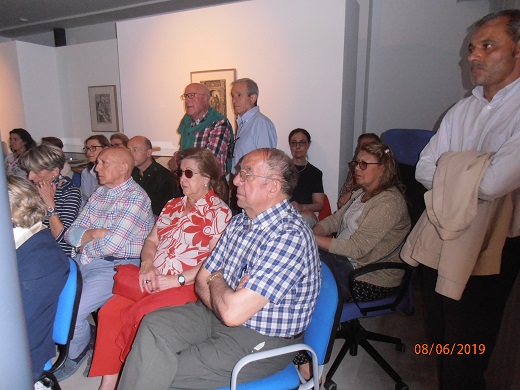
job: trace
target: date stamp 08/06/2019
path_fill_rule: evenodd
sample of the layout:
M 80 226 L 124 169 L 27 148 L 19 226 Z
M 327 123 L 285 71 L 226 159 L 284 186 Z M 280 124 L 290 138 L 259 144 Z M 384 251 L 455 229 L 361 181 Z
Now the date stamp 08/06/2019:
M 449 343 L 445 344 L 433 343 L 417 343 L 414 347 L 414 353 L 417 355 L 481 355 L 485 353 L 486 348 L 484 344 L 477 344 Z

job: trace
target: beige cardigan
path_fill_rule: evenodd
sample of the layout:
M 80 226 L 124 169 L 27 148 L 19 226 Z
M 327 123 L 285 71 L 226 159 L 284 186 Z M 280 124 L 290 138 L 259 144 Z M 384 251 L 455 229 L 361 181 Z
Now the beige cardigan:
M 409 236 L 401 252 L 402 260 L 413 266 L 417 266 L 421 263 L 438 271 L 436 290 L 438 293 L 456 300 L 460 299 L 470 275 L 487 275 L 499 273 L 502 248 L 504 244 L 512 215 L 512 203 L 510 194 L 494 201 L 483 201 L 478 199 L 478 190 L 480 182 L 489 164 L 492 154 L 473 151 L 443 153 L 438 162 L 432 189 L 425 194 L 426 209 Z
M 358 228 L 350 239 L 332 239 L 329 249 L 329 252 L 350 258 L 360 266 L 376 262 L 393 252 L 402 242 L 410 230 L 410 219 L 406 201 L 398 188 L 393 187 L 376 195 L 367 201 L 363 210 L 357 221 Z M 358 280 L 384 287 L 393 287 L 399 285 L 402 275 L 402 271 L 390 270 L 383 270 L 361 276 Z M 362 194 L 363 190 L 359 190 L 352 195 L 350 201 L 332 215 L 318 223 L 325 231 L 326 235 L 339 231 L 344 214 L 356 197 Z M 395 253 L 383 261 L 400 262 L 399 253 Z

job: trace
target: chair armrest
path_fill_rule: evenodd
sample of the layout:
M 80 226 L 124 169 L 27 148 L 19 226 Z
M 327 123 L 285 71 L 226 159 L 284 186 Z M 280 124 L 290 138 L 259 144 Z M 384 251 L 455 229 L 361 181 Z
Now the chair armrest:
M 252 362 L 272 357 L 305 350 L 311 353 L 310 354 L 312 359 L 313 376 L 312 381 L 314 389 L 319 389 L 319 365 L 317 356 L 314 350 L 306 344 L 301 343 L 292 345 L 255 353 L 245 356 L 238 361 L 233 368 L 231 380 L 231 390 L 236 390 L 238 374 L 243 367 Z
M 348 275 L 349 283 L 349 287 L 351 294 L 352 300 L 358 307 L 361 313 L 364 315 L 369 312 L 376 311 L 383 309 L 388 309 L 395 310 L 405 295 L 409 287 L 413 272 L 412 267 L 405 263 L 387 262 L 380 262 L 376 263 L 372 263 L 354 270 Z M 384 269 L 393 269 L 404 270 L 404 274 L 399 286 L 399 290 L 394 299 L 391 303 L 386 303 L 382 305 L 367 307 L 360 307 L 359 302 L 355 297 L 353 282 L 360 276 Z

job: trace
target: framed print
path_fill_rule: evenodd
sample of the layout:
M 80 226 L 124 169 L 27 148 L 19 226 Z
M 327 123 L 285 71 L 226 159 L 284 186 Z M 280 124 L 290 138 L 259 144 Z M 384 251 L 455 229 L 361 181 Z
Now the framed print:
M 92 132 L 119 132 L 116 90 L 116 85 L 106 85 L 104 86 L 94 86 L 88 87 L 91 124 Z
M 230 83 L 236 79 L 236 69 L 221 69 L 219 70 L 195 71 L 191 73 L 191 83 L 200 83 L 206 85 L 210 91 L 210 105 L 216 110 L 227 117 L 232 123 L 234 115 L 230 98 L 230 90 L 231 86 Z

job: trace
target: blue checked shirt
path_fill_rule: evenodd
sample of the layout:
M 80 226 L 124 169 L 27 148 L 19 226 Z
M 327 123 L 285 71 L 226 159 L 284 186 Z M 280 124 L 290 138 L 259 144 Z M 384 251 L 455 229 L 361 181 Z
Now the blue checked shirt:
M 273 337 L 291 337 L 304 331 L 310 321 L 321 285 L 321 267 L 316 242 L 312 231 L 288 201 L 284 200 L 251 220 L 244 212 L 234 217 L 205 264 L 205 268 L 212 273 L 222 268 L 224 278 L 232 289 L 236 289 L 242 276 L 250 275 L 245 287 L 267 298 L 269 302 L 243 325 L 262 334 Z
M 131 179 L 112 189 L 102 186 L 93 193 L 78 217 L 67 231 L 65 235 L 65 240 L 74 246 L 79 246 L 82 234 L 88 229 L 101 228 L 108 229 L 109 233 L 104 238 L 94 239 L 83 246 L 81 258 L 81 263 L 88 263 L 94 258 L 100 258 L 108 256 L 113 256 L 119 258 L 139 258 L 145 240 L 153 227 L 154 221 L 149 197 L 141 187 Z

